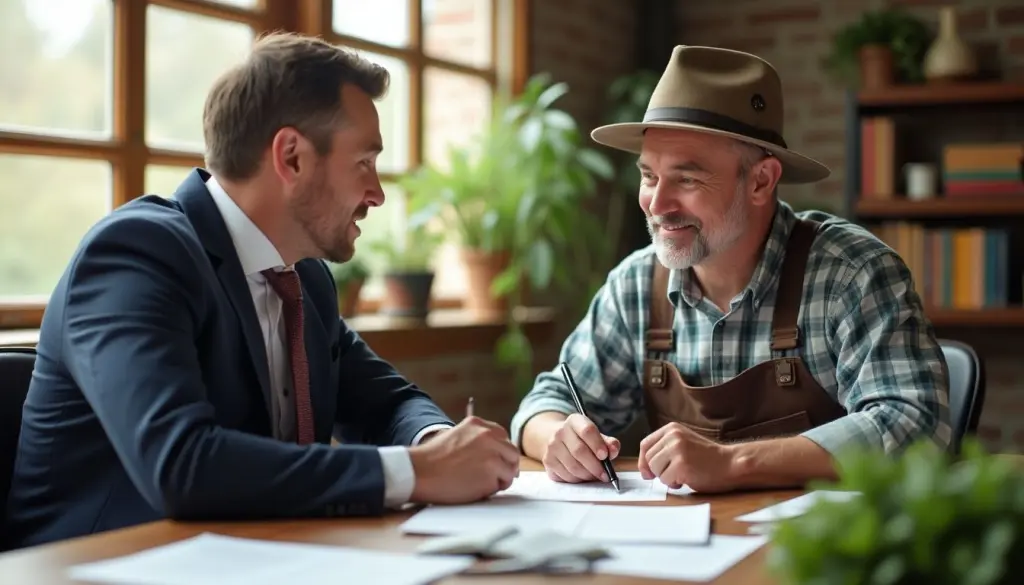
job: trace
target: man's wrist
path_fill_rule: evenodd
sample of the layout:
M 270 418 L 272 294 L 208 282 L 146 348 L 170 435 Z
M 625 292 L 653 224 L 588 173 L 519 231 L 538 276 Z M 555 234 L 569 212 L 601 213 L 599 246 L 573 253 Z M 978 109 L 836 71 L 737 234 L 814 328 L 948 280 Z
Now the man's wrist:
M 532 416 L 523 426 L 522 439 L 522 448 L 523 454 L 536 460 L 541 460 L 544 456 L 547 445 L 553 435 L 569 415 L 556 411 L 542 411 Z

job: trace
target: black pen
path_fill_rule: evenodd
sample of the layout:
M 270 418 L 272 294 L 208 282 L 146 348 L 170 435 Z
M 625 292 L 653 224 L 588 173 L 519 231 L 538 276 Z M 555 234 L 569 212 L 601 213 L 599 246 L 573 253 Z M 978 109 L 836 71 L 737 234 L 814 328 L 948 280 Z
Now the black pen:
M 578 413 L 589 419 L 589 418 L 583 405 L 579 390 L 566 363 L 562 361 L 559 365 L 563 378 L 568 386 L 576 406 Z M 603 466 L 613 486 L 617 492 L 621 492 L 618 478 L 610 461 L 610 451 L 609 456 L 602 460 Z

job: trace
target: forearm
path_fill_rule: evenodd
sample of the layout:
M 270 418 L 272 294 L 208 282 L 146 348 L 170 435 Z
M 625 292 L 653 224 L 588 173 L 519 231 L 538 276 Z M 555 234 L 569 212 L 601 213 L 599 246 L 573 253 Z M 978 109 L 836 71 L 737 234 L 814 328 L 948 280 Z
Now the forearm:
M 531 417 L 524 426 L 522 433 L 521 449 L 526 456 L 536 460 L 542 459 L 545 453 L 548 442 L 569 415 L 561 412 L 547 411 Z
M 811 480 L 835 480 L 837 476 L 832 454 L 807 437 L 800 436 L 733 444 L 726 447 L 730 457 L 729 471 L 734 489 L 782 488 L 801 487 Z

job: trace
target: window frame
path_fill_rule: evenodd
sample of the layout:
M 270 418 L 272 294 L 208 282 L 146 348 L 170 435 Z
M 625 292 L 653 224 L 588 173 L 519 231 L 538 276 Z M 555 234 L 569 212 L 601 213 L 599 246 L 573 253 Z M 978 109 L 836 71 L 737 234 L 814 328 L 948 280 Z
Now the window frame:
M 0 154 L 37 155 L 64 158 L 102 160 L 110 163 L 112 175 L 112 208 L 116 208 L 145 193 L 145 176 L 148 165 L 168 165 L 186 168 L 205 166 L 202 153 L 150 147 L 145 140 L 146 73 L 146 19 L 148 5 L 157 5 L 198 15 L 247 24 L 252 28 L 256 37 L 269 31 L 284 30 L 320 36 L 329 42 L 404 60 L 409 68 L 410 131 L 408 170 L 414 170 L 423 161 L 423 73 L 427 66 L 477 77 L 487 80 L 496 96 L 501 92 L 519 92 L 525 84 L 528 73 L 528 23 L 530 0 L 491 0 L 491 65 L 486 69 L 428 56 L 422 48 L 422 0 L 409 0 L 410 30 L 409 46 L 400 48 L 337 33 L 332 28 L 332 0 L 259 0 L 254 8 L 239 7 L 208 0 L 106 0 L 112 2 L 113 24 L 113 50 L 112 133 L 108 140 L 82 139 L 57 135 L 0 129 Z M 45 298 L 0 298 L 0 329 L 36 328 L 40 325 L 46 304 Z M 458 308 L 462 304 L 459 298 L 435 299 L 434 304 L 440 308 Z M 379 305 L 379 299 L 367 299 L 360 303 L 360 312 L 374 312 Z M 381 173 L 381 181 L 392 182 L 400 178 L 402 173 Z

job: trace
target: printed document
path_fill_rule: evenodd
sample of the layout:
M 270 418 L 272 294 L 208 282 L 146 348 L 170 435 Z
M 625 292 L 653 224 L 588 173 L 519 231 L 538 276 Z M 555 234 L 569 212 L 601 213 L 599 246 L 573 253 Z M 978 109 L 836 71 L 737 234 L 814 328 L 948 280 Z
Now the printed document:
M 74 566 L 69 569 L 69 577 L 74 580 L 121 585 L 280 585 L 284 583 L 332 583 L 340 581 L 347 583 L 373 583 L 377 585 L 424 585 L 461 571 L 473 564 L 474 558 L 466 556 L 429 556 L 330 546 L 247 539 L 205 533 L 192 538 L 117 558 Z
M 715 534 L 711 536 L 710 543 L 706 546 L 699 547 L 655 545 L 611 545 L 606 548 L 612 557 L 596 561 L 594 571 L 599 573 L 675 581 L 698 582 L 713 581 L 766 543 L 767 539 L 762 536 L 736 536 Z
M 644 480 L 639 472 L 622 472 L 618 473 L 621 492 L 617 492 L 610 482 L 565 483 L 551 480 L 544 471 L 522 471 L 509 488 L 498 493 L 495 497 L 513 496 L 521 498 L 541 500 L 585 502 L 614 502 L 665 501 L 669 493 L 676 495 L 685 495 L 692 492 L 687 486 L 676 490 L 671 490 L 659 480 Z
M 788 500 L 783 501 L 736 518 L 737 521 L 757 523 L 776 521 L 795 517 L 805 514 L 818 500 L 825 500 L 837 502 L 846 502 L 859 495 L 859 492 L 826 490 L 816 490 Z

